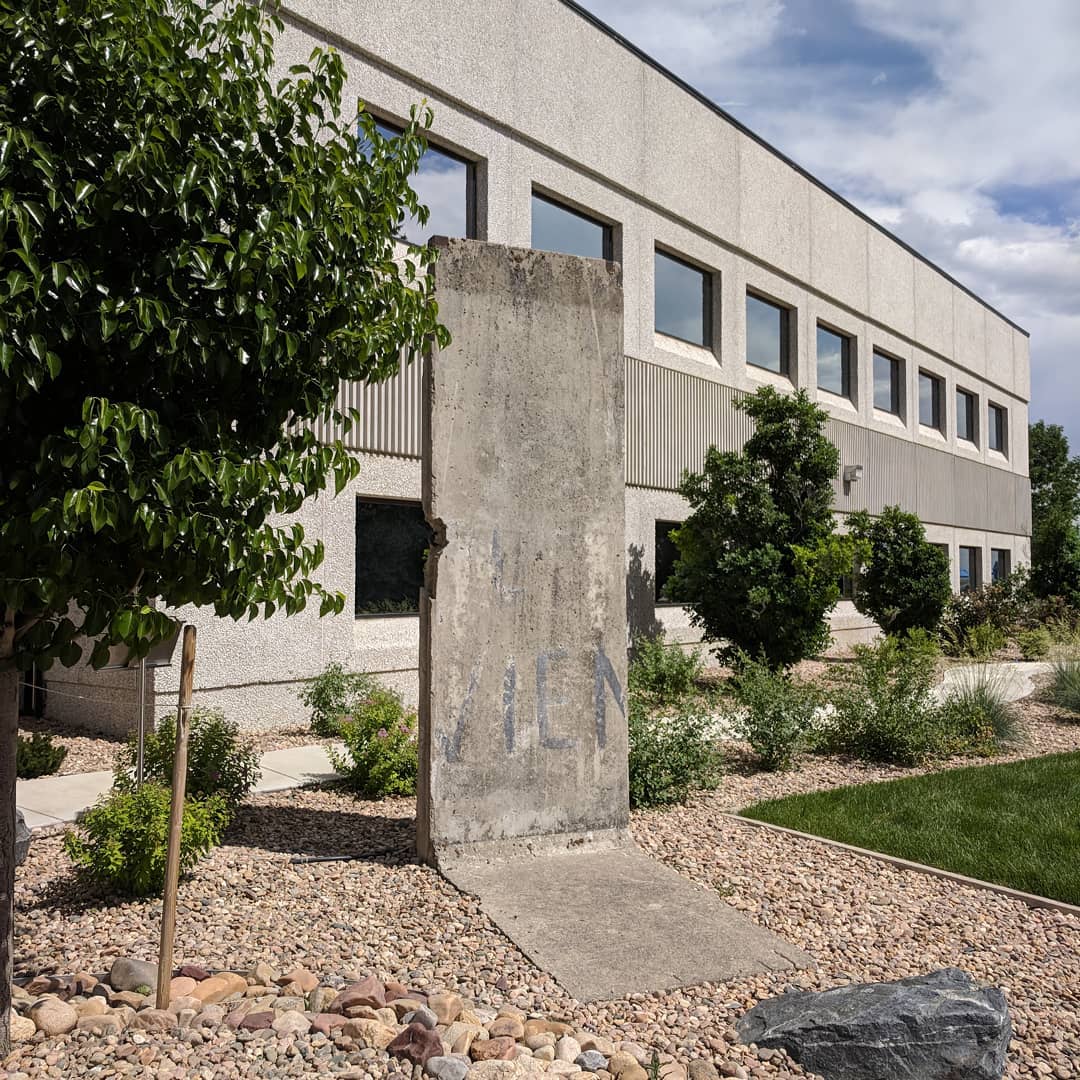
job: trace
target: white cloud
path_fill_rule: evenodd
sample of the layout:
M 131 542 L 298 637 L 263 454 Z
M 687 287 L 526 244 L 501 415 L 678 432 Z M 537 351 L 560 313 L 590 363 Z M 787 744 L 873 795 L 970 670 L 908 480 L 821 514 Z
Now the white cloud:
M 719 102 L 735 98 L 748 103 L 737 115 L 756 131 L 1032 333 L 1032 415 L 1063 423 L 1080 452 L 1080 225 L 1066 218 L 1080 209 L 1080 141 L 1075 113 L 1080 94 L 1080 4 L 1073 0 L 1030 0 L 1022 6 L 1002 0 L 812 0 L 788 0 L 788 11 L 777 3 L 689 0 L 586 0 L 590 7 L 638 45 Z M 845 52 L 822 48 L 814 55 L 814 42 L 845 41 Z M 1039 192 L 1045 188 L 1065 207 L 1040 205 Z M 1024 197 L 1002 204 L 997 192 L 1006 187 Z M 807 29 L 796 52 L 784 49 L 799 29 Z M 874 57 L 868 74 L 862 54 L 872 47 Z M 730 41 L 726 40 L 728 21 L 738 29 Z M 845 34 L 835 34 L 843 17 Z

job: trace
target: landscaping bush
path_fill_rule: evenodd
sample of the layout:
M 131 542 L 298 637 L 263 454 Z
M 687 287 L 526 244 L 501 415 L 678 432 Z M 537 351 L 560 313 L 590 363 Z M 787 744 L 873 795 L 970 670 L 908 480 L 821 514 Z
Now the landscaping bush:
M 767 770 L 780 770 L 792 767 L 811 739 L 815 712 L 819 704 L 817 693 L 810 687 L 795 683 L 788 673 L 772 670 L 767 664 L 753 660 L 745 655 L 740 658 L 733 684 L 736 699 L 744 711 L 735 724 L 737 733 L 749 743 Z
M 324 737 L 335 737 L 341 735 L 341 723 L 354 712 L 358 702 L 370 695 L 377 687 L 375 680 L 369 674 L 348 672 L 339 662 L 332 662 L 326 669 L 299 692 L 299 701 L 311 710 L 310 724 L 313 734 Z
M 940 627 L 943 640 L 948 650 L 956 655 L 962 655 L 969 631 L 988 624 L 1006 637 L 1016 631 L 1038 625 L 1045 620 L 1041 602 L 1032 596 L 1028 585 L 1029 576 L 1025 568 L 1019 568 L 1006 579 L 952 596 L 942 615 Z
M 959 649 L 959 655 L 972 658 L 982 662 L 988 661 L 1000 650 L 1008 644 L 1008 635 L 1004 630 L 990 623 L 983 623 L 968 629 L 965 633 Z
M 67 748 L 62 745 L 55 744 L 51 735 L 41 732 L 35 732 L 28 738 L 19 735 L 17 742 L 16 771 L 19 779 L 31 779 L 56 773 L 67 755 Z
M 260 774 L 260 756 L 252 746 L 241 739 L 238 727 L 227 720 L 220 710 L 198 707 L 193 710 L 189 728 L 186 796 L 195 801 L 219 795 L 231 815 L 257 782 Z M 156 730 L 146 735 L 144 755 L 144 776 L 145 780 L 171 788 L 175 747 L 175 717 L 168 715 L 158 721 Z M 119 753 L 115 773 L 115 786 L 119 791 L 134 790 L 138 740 L 133 736 Z
M 1049 629 L 1042 626 L 1034 629 L 1021 631 L 1016 636 L 1017 645 L 1024 660 L 1031 661 L 1040 660 L 1048 655 L 1054 643 L 1054 639 Z
M 856 646 L 851 665 L 832 665 L 831 676 L 839 686 L 832 696 L 835 711 L 822 737 L 827 748 L 848 753 L 866 761 L 912 765 L 949 751 L 948 738 L 933 692 L 936 674 L 936 655 L 924 636 L 910 639 L 887 637 L 875 645 Z
M 923 524 L 916 515 L 902 511 L 898 506 L 888 506 L 874 519 L 864 510 L 849 516 L 850 535 L 860 544 L 860 558 L 854 602 L 858 611 L 871 617 L 888 633 L 902 633 L 915 627 L 930 631 L 936 628 L 951 594 L 951 586 L 948 556 L 937 546 L 927 541 Z
M 830 639 L 829 614 L 838 601 L 840 576 L 851 573 L 853 540 L 836 532 L 833 485 L 839 469 L 839 453 L 826 434 L 828 414 L 811 401 L 803 389 L 789 395 L 767 386 L 736 400 L 735 407 L 752 421 L 753 430 L 740 452 L 707 449 L 702 472 L 684 474 L 679 489 L 691 513 L 673 534 L 679 553 L 668 585 L 672 598 L 686 602 L 693 626 L 700 627 L 721 658 L 732 660 L 740 650 L 777 668 L 788 667 L 828 646 Z
M 415 794 L 418 765 L 416 714 L 406 712 L 399 694 L 373 683 L 371 689 L 362 700 L 354 703 L 354 711 L 340 723 L 340 730 L 345 752 L 330 751 L 331 763 L 343 776 L 343 784 L 363 798 L 375 799 L 384 797 Z
M 1051 683 L 1046 695 L 1047 700 L 1062 709 L 1080 715 L 1080 661 L 1069 659 L 1056 662 L 1053 667 Z
M 630 693 L 644 696 L 659 704 L 675 704 L 693 693 L 704 668 L 699 650 L 685 652 L 677 645 L 665 645 L 662 636 L 637 638 L 634 642 L 633 658 L 629 666 L 628 679 Z
M 170 789 L 157 783 L 147 783 L 133 791 L 116 790 L 80 817 L 75 830 L 67 831 L 62 845 L 69 858 L 98 884 L 123 895 L 144 896 L 159 892 L 164 886 L 170 809 Z M 223 797 L 213 796 L 204 800 L 190 800 L 185 803 L 181 837 L 180 866 L 182 873 L 191 869 L 199 859 L 218 843 L 229 819 L 228 807 Z
M 975 672 L 965 672 L 957 685 L 950 689 L 941 708 L 947 739 L 952 745 L 945 748 L 954 753 L 972 753 L 989 756 L 1018 739 L 1018 725 L 1015 708 L 1005 699 L 1001 678 L 983 667 Z
M 630 697 L 628 713 L 629 758 L 629 790 L 631 807 L 642 808 L 685 802 L 693 791 L 716 788 L 721 775 L 721 755 L 710 718 L 680 711 L 673 715 L 652 714 L 640 697 Z

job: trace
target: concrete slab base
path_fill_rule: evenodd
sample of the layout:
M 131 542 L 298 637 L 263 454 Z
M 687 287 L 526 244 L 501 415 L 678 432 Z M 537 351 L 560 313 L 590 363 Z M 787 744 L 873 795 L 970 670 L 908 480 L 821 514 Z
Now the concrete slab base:
M 551 974 L 569 994 L 581 1002 L 622 998 L 630 994 L 669 990 L 684 986 L 729 980 L 764 971 L 812 967 L 812 959 L 787 941 L 753 923 L 713 894 L 625 843 L 575 851 L 549 851 L 506 859 L 465 858 L 440 862 L 440 870 L 456 887 L 477 897 L 485 913 L 539 967 Z

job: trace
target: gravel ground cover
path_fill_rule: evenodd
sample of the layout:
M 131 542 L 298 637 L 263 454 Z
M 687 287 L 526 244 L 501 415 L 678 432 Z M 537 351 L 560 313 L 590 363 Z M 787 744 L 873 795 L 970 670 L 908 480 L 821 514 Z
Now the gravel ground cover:
M 330 986 L 373 974 L 425 990 L 451 989 L 482 1008 L 510 1005 L 610 1039 L 670 1055 L 669 1080 L 682 1080 L 680 1068 L 707 1059 L 726 1077 L 790 1078 L 807 1075 L 784 1057 L 738 1044 L 733 1023 L 754 1002 L 794 986 L 820 989 L 854 980 L 893 979 L 954 964 L 1006 990 L 1015 1026 L 1008 1077 L 1080 1079 L 1080 918 L 1028 908 L 1018 902 L 738 822 L 727 813 L 760 798 L 919 771 L 869 768 L 833 761 L 812 761 L 794 774 L 730 774 L 718 790 L 675 810 L 634 814 L 633 831 L 642 848 L 704 886 L 718 889 L 736 908 L 809 952 L 817 968 L 588 1005 L 574 1001 L 498 932 L 473 901 L 415 860 L 412 850 L 414 806 L 404 799 L 365 804 L 336 791 L 302 789 L 252 797 L 226 839 L 181 887 L 176 962 L 245 971 L 260 959 L 283 971 L 303 965 Z M 316 1072 L 357 1077 L 408 1076 L 410 1070 L 380 1054 L 315 1036 L 256 1038 L 221 1025 L 169 1033 L 77 1034 L 22 1043 L 7 1064 L 8 1076 L 130 1075 L 172 1077 L 292 1076 Z M 105 971 L 117 956 L 148 957 L 155 955 L 159 905 L 151 902 L 106 903 L 74 882 L 57 836 L 37 838 L 17 878 L 16 975 Z M 1031 742 L 1014 756 L 1077 747 L 1080 725 L 1062 723 L 1051 711 L 1024 707 Z M 708 1080 L 695 1065 L 689 1080 Z M 347 855 L 349 861 L 309 861 Z
M 20 721 L 20 733 L 27 734 L 38 731 L 53 735 L 55 742 L 67 747 L 68 752 L 56 776 L 113 769 L 117 753 L 126 740 L 102 731 L 92 731 L 51 719 L 23 717 Z M 307 726 L 292 726 L 285 728 L 260 732 L 244 733 L 243 737 L 261 753 L 276 750 L 315 744 L 327 746 L 336 740 L 314 736 Z

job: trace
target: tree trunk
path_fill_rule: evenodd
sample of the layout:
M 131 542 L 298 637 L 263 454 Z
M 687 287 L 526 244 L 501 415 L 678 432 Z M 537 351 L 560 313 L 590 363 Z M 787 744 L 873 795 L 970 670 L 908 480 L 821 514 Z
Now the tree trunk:
M 10 1050 L 11 984 L 13 969 L 14 894 L 16 821 L 16 767 L 18 718 L 18 673 L 11 665 L 14 648 L 14 621 L 9 612 L 0 632 L 0 1060 L 6 1057 Z

